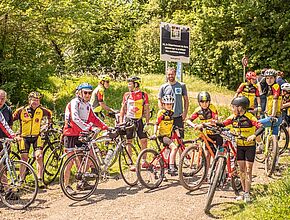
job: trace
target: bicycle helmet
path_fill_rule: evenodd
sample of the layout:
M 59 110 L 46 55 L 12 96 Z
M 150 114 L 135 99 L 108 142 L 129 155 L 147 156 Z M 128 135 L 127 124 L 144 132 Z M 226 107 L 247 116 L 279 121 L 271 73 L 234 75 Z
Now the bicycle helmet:
M 99 78 L 100 81 L 110 81 L 111 79 L 112 78 L 108 75 L 101 75 Z
M 133 82 L 135 86 L 135 87 L 139 87 L 141 82 L 141 78 L 140 78 L 136 76 L 132 76 L 128 78 L 127 81 L 128 82 Z M 137 86 L 136 84 L 137 82 Z
M 211 98 L 209 93 L 205 91 L 203 91 L 199 93 L 198 94 L 197 98 L 198 102 L 205 101 L 211 101 Z
M 244 109 L 248 109 L 250 102 L 248 98 L 243 96 L 239 96 L 241 97 L 237 97 L 232 100 L 231 104 L 235 106 L 240 106 L 244 108 Z
M 162 103 L 174 104 L 175 99 L 174 98 L 172 95 L 166 95 L 162 97 Z
M 264 72 L 264 76 L 266 77 L 268 76 L 272 76 L 276 77 L 277 75 L 277 71 L 273 69 L 268 69 Z
M 281 85 L 281 89 L 288 92 L 290 91 L 290 83 L 284 83 Z
M 40 92 L 34 91 L 30 93 L 29 92 L 28 98 L 31 99 L 33 98 L 40 99 L 42 98 L 42 94 L 38 93 Z
M 88 83 L 82 83 L 77 87 L 77 91 L 82 90 L 91 90 L 92 92 L 93 88 L 92 85 L 91 85 Z
M 254 79 L 254 81 L 257 77 L 255 72 L 253 71 L 248 71 L 246 74 L 246 79 L 249 80 Z

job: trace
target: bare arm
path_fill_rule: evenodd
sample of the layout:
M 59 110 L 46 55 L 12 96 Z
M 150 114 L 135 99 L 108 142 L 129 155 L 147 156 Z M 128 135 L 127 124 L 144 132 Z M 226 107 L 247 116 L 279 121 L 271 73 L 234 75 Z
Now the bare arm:
M 113 109 L 109 107 L 103 102 L 99 102 L 100 105 L 104 110 L 109 111 L 113 111 Z
M 161 109 L 162 109 L 162 102 L 160 98 L 158 100 L 158 108 Z
M 127 108 L 126 103 L 123 103 L 120 110 L 120 123 L 122 124 L 124 121 L 124 117 L 127 110 Z
M 149 123 L 150 117 L 150 111 L 149 104 L 148 104 L 144 106 L 144 113 L 146 121 L 146 123 Z
M 183 96 L 184 104 L 184 112 L 182 114 L 182 119 L 185 120 L 187 116 L 189 104 L 189 101 L 188 96 Z

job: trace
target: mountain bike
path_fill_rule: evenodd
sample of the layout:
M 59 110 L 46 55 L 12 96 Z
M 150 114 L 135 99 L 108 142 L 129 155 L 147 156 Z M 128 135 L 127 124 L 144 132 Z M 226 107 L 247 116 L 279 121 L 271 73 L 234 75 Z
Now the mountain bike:
M 204 211 L 207 213 L 209 211 L 215 192 L 218 187 L 224 187 L 230 182 L 233 189 L 237 196 L 242 187 L 241 182 L 238 174 L 238 170 L 236 157 L 237 153 L 237 146 L 235 138 L 237 137 L 246 139 L 235 134 L 230 132 L 228 128 L 218 128 L 207 125 L 203 125 L 208 129 L 216 133 L 218 133 L 222 136 L 224 141 L 223 146 L 219 146 L 214 159 L 211 166 L 210 174 L 209 178 L 210 184 L 208 191 L 207 198 Z
M 154 189 L 158 187 L 162 182 L 165 176 L 165 170 L 169 168 L 170 149 L 169 146 L 165 146 L 161 150 L 161 145 L 155 137 L 154 138 L 150 137 L 151 140 L 155 140 L 156 145 L 157 149 L 149 148 L 142 150 L 139 155 L 137 161 L 137 176 L 140 183 L 145 187 L 149 189 Z M 183 152 L 187 148 L 194 144 L 194 141 L 192 140 L 183 141 L 180 137 L 178 128 L 175 128 L 171 139 L 176 141 L 178 145 L 179 151 Z M 189 166 L 189 163 L 185 163 L 185 158 L 183 163 L 185 166 Z M 142 166 L 143 163 L 142 160 L 145 160 L 146 167 Z M 187 160 L 190 161 L 190 158 Z
M 7 206 L 13 209 L 19 210 L 27 207 L 33 203 L 36 197 L 38 190 L 38 182 L 37 177 L 32 167 L 26 162 L 19 160 L 11 160 L 9 156 L 10 145 L 13 141 L 13 139 L 3 138 L 0 141 L 2 143 L 3 149 L 0 153 L 0 197 L 2 202 Z
M 216 157 L 210 145 L 211 144 L 215 147 L 215 142 L 207 136 L 207 133 L 203 130 L 199 130 L 198 138 L 193 140 L 192 146 L 185 149 L 181 156 L 179 166 L 179 179 L 182 186 L 188 190 L 192 191 L 198 189 L 202 184 L 207 176 L 208 167 L 208 163 L 206 161 L 205 151 L 206 149 L 212 158 Z M 189 120 L 185 121 L 189 127 L 193 128 L 196 126 Z M 190 157 L 190 162 L 189 160 Z
M 138 153 L 136 149 L 133 145 L 126 143 L 124 136 L 126 134 L 126 130 L 131 128 L 135 125 L 122 124 L 108 130 L 108 133 L 96 138 L 98 132 L 92 132 L 85 134 L 79 139 L 84 143 L 82 148 L 78 148 L 74 149 L 73 153 L 64 163 L 60 172 L 60 183 L 63 193 L 69 198 L 76 201 L 81 201 L 87 198 L 93 194 L 97 187 L 99 180 L 106 181 L 110 177 L 109 174 L 108 169 L 114 157 L 117 155 L 119 162 L 119 167 L 120 173 L 123 179 L 128 185 L 132 186 L 136 185 L 138 181 L 134 167 L 135 167 Z M 105 142 L 109 143 L 111 147 L 108 151 L 105 159 L 103 156 L 100 147 L 99 149 L 100 144 Z M 70 178 L 68 182 L 66 182 L 64 177 L 66 170 L 70 170 Z M 73 189 L 73 192 L 68 190 L 67 186 Z M 85 184 L 84 188 L 80 184 Z
M 279 153 L 279 155 L 283 154 L 287 149 L 289 145 L 289 132 L 288 134 L 289 125 L 285 119 L 284 119 L 280 125 L 278 136 Z

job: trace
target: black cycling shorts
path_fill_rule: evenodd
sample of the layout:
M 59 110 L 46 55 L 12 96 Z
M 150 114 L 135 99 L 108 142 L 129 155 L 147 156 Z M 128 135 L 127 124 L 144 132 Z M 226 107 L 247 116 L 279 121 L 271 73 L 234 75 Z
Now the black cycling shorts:
M 135 136 L 135 130 L 137 134 L 140 139 L 147 138 L 148 138 L 147 134 L 143 131 L 144 125 L 142 119 L 136 119 L 138 120 L 132 119 L 126 119 L 127 123 L 129 120 L 129 122 L 133 122 L 135 125 L 136 126 L 126 130 L 126 135 L 127 139 L 133 139 Z
M 173 125 L 179 127 L 177 128 L 181 128 L 179 131 L 181 139 L 182 138 L 184 138 L 184 132 L 183 127 L 184 129 L 184 124 L 182 118 L 182 116 L 178 116 L 180 117 L 174 117 L 173 120 Z
M 29 151 L 32 144 L 34 151 L 41 150 L 43 150 L 43 142 L 40 136 L 35 136 L 37 137 L 23 137 L 21 141 L 20 139 L 19 146 L 19 152 L 22 153 L 29 153 Z
M 63 139 L 64 143 L 64 147 L 67 149 L 72 149 L 76 147 L 82 147 L 83 145 L 83 143 L 78 140 L 79 136 L 64 136 Z
M 238 146 L 237 149 L 237 161 L 243 161 L 254 162 L 256 151 L 256 146 Z
M 158 138 L 161 144 L 162 142 L 163 146 L 168 146 L 173 142 L 170 137 L 164 136 L 158 136 Z

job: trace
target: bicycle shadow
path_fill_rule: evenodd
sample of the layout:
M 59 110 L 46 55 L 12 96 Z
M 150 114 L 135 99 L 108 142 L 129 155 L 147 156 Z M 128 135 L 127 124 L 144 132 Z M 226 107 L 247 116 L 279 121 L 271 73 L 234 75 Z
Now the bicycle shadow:
M 202 185 L 202 186 L 195 190 L 186 192 L 186 195 L 193 196 L 203 195 L 207 194 L 208 190 L 208 186 L 206 185 Z
M 208 217 L 216 219 L 220 219 L 228 217 L 236 214 L 243 211 L 244 210 L 246 205 L 245 203 L 233 202 L 219 202 L 221 203 L 216 203 L 211 205 L 209 211 L 204 213 L 208 216 Z M 219 210 L 218 211 L 216 215 L 215 210 Z
M 174 179 L 166 178 L 167 179 L 162 181 L 165 183 L 162 184 L 161 182 L 162 185 L 154 189 L 149 189 L 146 191 L 143 192 L 145 193 L 153 193 L 159 191 L 165 190 L 169 188 L 179 186 L 180 184 L 178 179 Z M 142 186 L 143 190 L 144 189 L 146 188 Z
M 46 199 L 42 199 L 36 198 L 32 204 L 26 208 L 24 209 L 18 210 L 22 212 L 30 211 L 41 210 L 45 208 L 50 208 L 49 206 L 43 207 L 42 205 L 46 203 L 47 201 Z M 12 210 L 11 208 L 7 207 L 4 203 L 0 201 L 0 209 L 2 208 L 6 208 L 8 210 Z
M 120 187 L 112 189 L 111 188 L 105 189 L 97 189 L 94 195 L 83 201 L 76 201 L 70 204 L 69 207 L 78 207 L 87 206 L 96 203 L 100 202 L 103 200 L 114 200 L 121 197 L 125 197 L 129 195 L 133 195 L 139 192 L 142 189 L 137 185 L 133 187 L 127 186 Z

